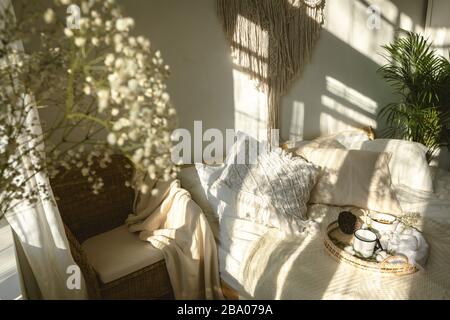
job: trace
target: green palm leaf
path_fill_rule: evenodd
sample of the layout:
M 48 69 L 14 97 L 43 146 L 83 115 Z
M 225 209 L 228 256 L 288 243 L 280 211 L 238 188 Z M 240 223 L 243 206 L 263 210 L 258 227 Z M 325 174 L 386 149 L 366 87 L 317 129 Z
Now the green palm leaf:
M 450 61 L 438 55 L 430 42 L 422 36 L 413 32 L 409 32 L 403 37 L 398 38 L 392 43 L 383 47 L 385 51 L 384 57 L 387 61 L 386 65 L 382 66 L 378 71 L 381 75 L 391 86 L 399 97 L 399 101 L 387 105 L 380 110 L 378 117 L 384 119 L 387 125 L 381 132 L 386 137 L 404 139 L 419 142 L 429 147 L 428 157 L 430 158 L 439 147 L 450 145 Z

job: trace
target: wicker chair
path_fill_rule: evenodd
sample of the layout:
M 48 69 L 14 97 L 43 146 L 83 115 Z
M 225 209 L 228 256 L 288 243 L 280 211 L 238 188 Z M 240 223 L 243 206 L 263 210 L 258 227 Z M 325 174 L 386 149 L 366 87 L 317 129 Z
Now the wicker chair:
M 98 273 L 90 262 L 87 254 L 81 244 L 86 240 L 122 226 L 128 214 L 132 212 L 134 193 L 132 189 L 125 186 L 125 182 L 132 174 L 131 167 L 126 159 L 119 156 L 115 156 L 111 165 L 104 169 L 96 168 L 97 173 L 103 178 L 105 186 L 103 191 L 98 195 L 93 195 L 89 185 L 77 170 L 64 172 L 51 181 L 52 186 L 65 227 L 71 250 L 74 259 L 79 266 L 84 276 L 87 287 L 89 299 L 168 299 L 173 298 L 173 292 L 170 283 L 164 259 L 112 281 L 104 283 Z M 137 234 L 135 241 L 139 241 Z

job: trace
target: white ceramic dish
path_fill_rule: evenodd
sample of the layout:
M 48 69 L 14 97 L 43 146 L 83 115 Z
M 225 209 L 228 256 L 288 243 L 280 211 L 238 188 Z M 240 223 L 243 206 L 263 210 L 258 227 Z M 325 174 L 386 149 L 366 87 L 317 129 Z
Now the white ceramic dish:
M 396 217 L 394 215 L 382 213 L 371 213 L 369 214 L 370 220 L 370 224 L 371 228 L 381 233 L 386 233 L 395 231 L 396 227 L 397 227 L 398 221 Z

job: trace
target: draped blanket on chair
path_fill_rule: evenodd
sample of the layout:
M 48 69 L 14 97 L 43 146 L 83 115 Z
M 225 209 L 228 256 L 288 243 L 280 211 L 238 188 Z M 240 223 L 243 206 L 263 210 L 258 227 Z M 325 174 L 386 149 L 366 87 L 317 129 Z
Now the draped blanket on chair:
M 213 234 L 201 209 L 191 198 L 189 192 L 181 188 L 179 180 L 169 182 L 151 182 L 154 186 L 153 192 L 144 194 L 137 192 L 134 210 L 135 214 L 129 216 L 126 222 L 131 232 L 138 232 L 141 240 L 150 242 L 153 246 L 161 250 L 164 256 L 172 287 L 176 299 L 219 299 L 223 298 L 221 290 L 216 243 Z
M 279 129 L 279 113 L 281 96 L 288 90 L 290 85 L 302 71 L 309 60 L 314 46 L 320 34 L 323 17 L 323 11 L 325 4 L 325 0 L 217 0 L 218 14 L 223 24 L 227 38 L 230 43 L 235 64 L 242 71 L 250 74 L 267 96 L 268 114 L 268 137 L 271 142 L 271 129 Z

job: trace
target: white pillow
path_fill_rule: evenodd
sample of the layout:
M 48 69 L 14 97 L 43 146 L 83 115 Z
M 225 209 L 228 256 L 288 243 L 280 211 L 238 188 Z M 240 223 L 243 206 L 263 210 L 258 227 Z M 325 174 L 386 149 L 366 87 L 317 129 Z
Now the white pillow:
M 256 157 L 256 164 L 251 164 L 247 163 L 243 164 L 237 163 L 237 159 L 238 155 L 247 155 L 258 146 L 258 142 L 254 139 L 248 136 L 240 135 L 234 146 L 232 151 L 227 157 L 225 163 L 225 167 L 220 177 L 220 181 L 222 182 L 237 194 L 244 191 L 264 199 L 266 204 L 274 207 L 278 213 L 280 221 L 287 221 L 290 223 L 301 225 L 301 220 L 307 220 L 306 211 L 310 193 L 316 181 L 319 171 L 317 167 L 278 148 L 271 152 L 264 151 Z
M 361 143 L 367 141 L 369 141 L 373 139 L 373 133 L 362 129 L 357 129 L 353 130 L 349 130 L 336 133 L 329 136 L 327 136 L 327 138 L 336 140 L 337 141 L 345 147 L 348 148 L 352 145 L 356 143 Z
M 204 213 L 217 239 L 218 236 L 218 217 L 215 210 L 211 207 L 210 200 L 211 196 L 209 191 L 213 183 L 219 178 L 224 166 L 222 165 L 209 165 L 198 163 L 193 166 L 187 167 L 180 170 L 178 177 L 183 188 L 190 192 L 192 199 L 197 203 Z
M 391 182 L 391 178 L 388 165 L 391 155 L 388 153 L 383 153 L 359 150 L 353 150 L 326 148 L 309 148 L 307 147 L 300 150 L 300 155 L 309 161 L 321 167 L 323 171 L 311 194 L 310 203 L 316 203 L 340 206 L 353 206 L 374 211 L 398 215 L 402 215 L 402 210 L 398 202 L 395 191 L 392 187 Z
M 411 189 L 433 193 L 433 179 L 432 172 L 428 164 L 426 157 L 427 148 L 419 143 L 404 140 L 390 139 L 376 139 L 376 140 L 354 143 L 349 146 L 349 149 L 373 151 L 378 152 L 387 152 L 393 154 L 389 163 L 392 182 L 395 188 L 405 186 Z
M 353 130 L 348 130 L 339 132 L 334 134 L 323 136 L 318 137 L 313 140 L 289 140 L 284 143 L 281 147 L 284 149 L 294 149 L 305 146 L 310 143 L 315 142 L 322 144 L 322 147 L 327 147 L 323 144 L 329 141 L 333 140 L 338 142 L 346 148 L 348 148 L 353 144 L 366 141 L 373 139 L 373 133 L 367 131 L 363 129 L 355 129 Z
M 208 165 L 200 163 L 196 163 L 195 165 L 183 168 L 179 171 L 178 177 L 180 180 L 182 188 L 183 188 L 190 192 L 192 198 L 200 207 L 206 215 L 214 215 L 214 213 L 210 206 L 208 199 L 208 191 L 211 186 L 220 176 L 224 167 L 223 165 Z
M 304 230 L 305 226 L 305 221 L 298 219 L 288 219 L 285 215 L 280 215 L 276 209 L 264 198 L 242 190 L 237 192 L 219 180 L 213 184 L 210 191 L 213 196 L 209 198 L 211 205 L 221 220 L 227 217 L 241 219 L 253 222 L 264 226 L 276 228 L 287 234 L 297 234 Z

